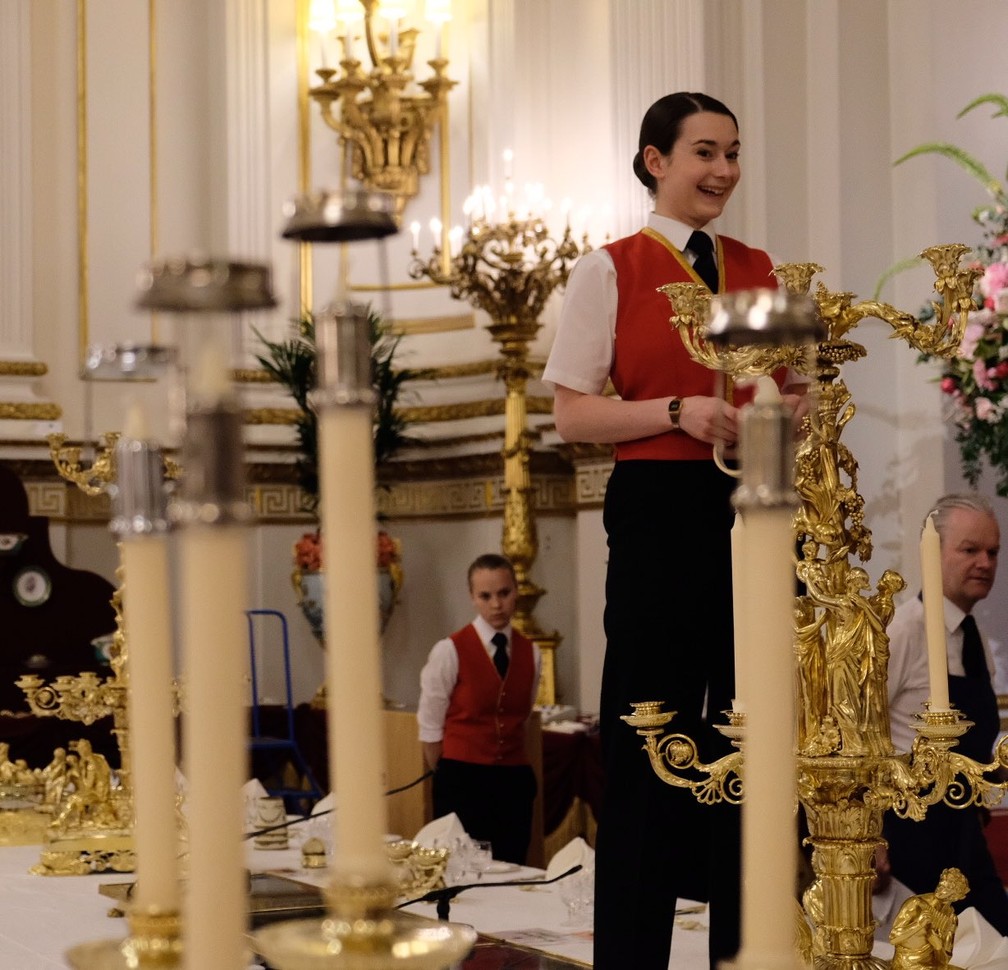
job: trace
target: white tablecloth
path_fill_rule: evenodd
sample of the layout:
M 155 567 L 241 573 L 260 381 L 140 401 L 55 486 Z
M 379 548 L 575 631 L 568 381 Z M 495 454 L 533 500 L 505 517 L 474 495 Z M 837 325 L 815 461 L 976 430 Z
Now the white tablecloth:
M 98 891 L 101 883 L 129 881 L 130 875 L 115 873 L 93 876 L 46 877 L 28 872 L 39 859 L 40 846 L 0 847 L 0 970 L 68 970 L 65 954 L 74 944 L 125 937 L 128 930 L 124 919 L 107 917 L 115 902 Z M 451 902 L 450 920 L 471 925 L 481 933 L 507 939 L 591 966 L 591 935 L 588 926 L 569 926 L 558 886 L 546 886 L 467 889 Z M 669 970 L 693 970 L 707 966 L 707 912 L 681 912 L 676 921 Z M 301 869 L 298 848 L 281 851 L 257 851 L 250 848 L 247 860 L 252 871 L 272 871 L 316 885 L 326 885 L 327 871 Z M 522 869 L 483 877 L 489 883 L 544 875 L 540 870 Z M 433 919 L 437 917 L 434 903 L 412 904 L 407 910 Z M 960 928 L 966 945 L 971 924 L 964 913 Z M 958 965 L 1003 966 L 1003 963 L 976 962 L 975 956 Z M 876 945 L 876 955 L 888 956 L 892 949 L 885 943 Z M 681 909 L 693 908 L 687 901 L 681 901 Z
M 110 919 L 107 914 L 115 902 L 98 891 L 102 882 L 121 882 L 132 877 L 119 873 L 96 876 L 41 876 L 30 874 L 29 869 L 39 861 L 40 846 L 0 847 L 0 966 L 5 970 L 65 970 L 69 965 L 65 960 L 65 952 L 74 944 L 105 939 L 121 939 L 129 933 L 124 918 Z

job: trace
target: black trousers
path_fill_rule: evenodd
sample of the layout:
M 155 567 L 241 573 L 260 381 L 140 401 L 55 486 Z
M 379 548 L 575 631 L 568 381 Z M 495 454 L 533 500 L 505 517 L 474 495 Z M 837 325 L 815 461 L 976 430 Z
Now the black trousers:
M 730 533 L 734 518 L 729 499 L 735 483 L 711 462 L 617 462 L 607 489 L 604 516 L 609 548 L 605 619 L 607 642 L 600 709 L 602 750 L 607 778 L 597 838 L 594 967 L 598 970 L 666 970 L 677 898 L 685 897 L 711 900 L 711 963 L 735 955 L 739 940 L 739 809 L 727 805 L 699 806 L 691 793 L 664 784 L 655 775 L 635 731 L 620 720 L 634 701 L 664 700 L 666 710 L 678 712 L 670 728 L 696 739 L 706 760 L 727 752 L 731 746 L 708 727 L 731 703 L 734 681 Z
M 443 758 L 438 763 L 432 782 L 433 813 L 435 818 L 454 812 L 470 837 L 477 840 L 488 840 L 492 843 L 494 859 L 525 865 L 531 835 L 532 809 L 537 789 L 535 775 L 530 765 L 485 765 Z

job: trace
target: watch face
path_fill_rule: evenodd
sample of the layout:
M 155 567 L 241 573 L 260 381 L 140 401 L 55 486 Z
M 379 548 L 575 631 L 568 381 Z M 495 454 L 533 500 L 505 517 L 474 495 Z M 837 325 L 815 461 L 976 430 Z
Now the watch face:
M 25 567 L 16 574 L 13 583 L 13 591 L 16 598 L 22 605 L 31 607 L 40 605 L 46 602 L 51 592 L 51 582 L 46 572 L 39 567 Z

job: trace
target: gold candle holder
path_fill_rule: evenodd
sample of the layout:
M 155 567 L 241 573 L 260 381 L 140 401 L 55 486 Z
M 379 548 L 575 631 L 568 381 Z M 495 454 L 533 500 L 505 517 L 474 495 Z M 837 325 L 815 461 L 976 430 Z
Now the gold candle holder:
M 518 604 L 513 620 L 515 627 L 541 647 L 543 668 L 537 704 L 550 705 L 556 703 L 555 652 L 562 639 L 558 632 L 544 633 L 533 615 L 537 603 L 546 591 L 531 580 L 530 571 L 538 550 L 530 467 L 532 437 L 527 422 L 527 381 L 535 371 L 529 360 L 529 346 L 541 328 L 539 318 L 550 295 L 565 284 L 575 260 L 590 248 L 586 237 L 579 246 L 567 225 L 560 239 L 553 239 L 543 218 L 534 215 L 520 216 L 510 209 L 498 223 L 485 216 L 474 216 L 455 253 L 443 252 L 437 242 L 429 259 L 421 260 L 415 247 L 409 273 L 415 280 L 424 277 L 448 288 L 453 299 L 464 300 L 490 315 L 489 335 L 499 345 L 501 358 L 498 371 L 505 384 L 505 439 L 503 448 L 505 501 L 501 549 L 514 565 L 518 588 Z

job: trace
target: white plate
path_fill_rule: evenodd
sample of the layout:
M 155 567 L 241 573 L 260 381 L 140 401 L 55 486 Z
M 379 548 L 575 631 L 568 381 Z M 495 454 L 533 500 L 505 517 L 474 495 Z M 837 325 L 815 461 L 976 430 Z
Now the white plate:
M 509 873 L 518 871 L 520 867 L 516 864 L 500 861 L 492 861 L 485 870 L 486 873 L 493 874 Z

